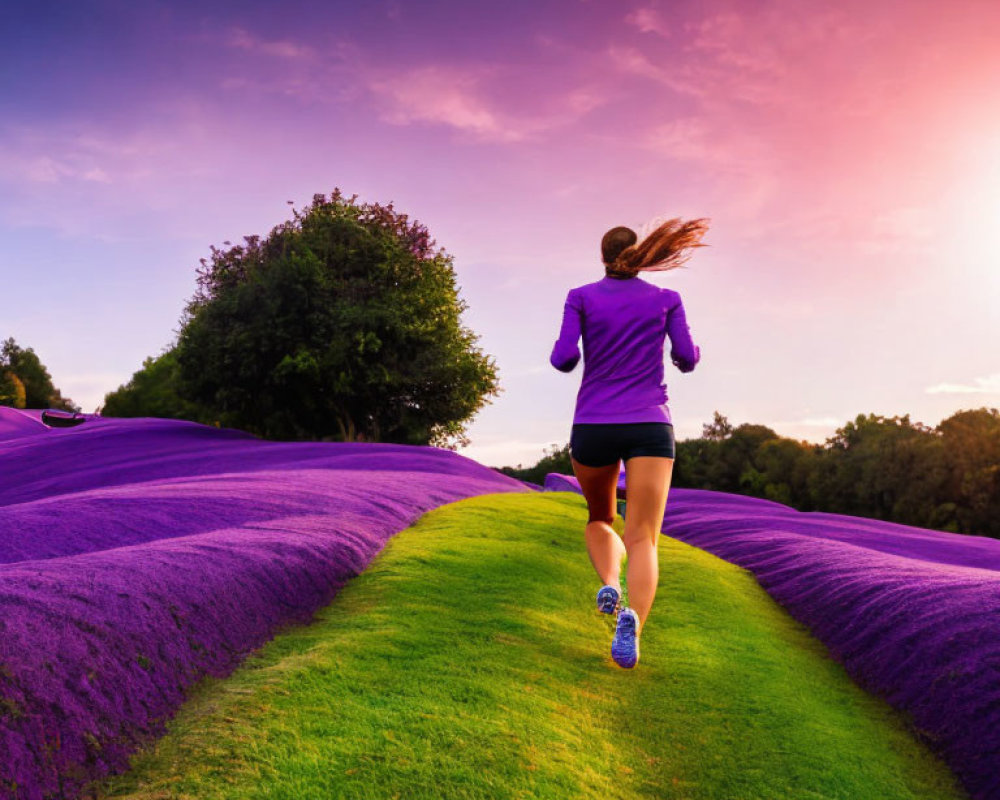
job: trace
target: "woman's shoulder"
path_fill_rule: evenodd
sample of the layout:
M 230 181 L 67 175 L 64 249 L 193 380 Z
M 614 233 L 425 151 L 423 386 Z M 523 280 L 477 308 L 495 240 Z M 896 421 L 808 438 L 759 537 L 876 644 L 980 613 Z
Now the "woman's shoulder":
M 680 302 L 680 295 L 676 290 L 666 287 L 662 287 L 641 278 L 637 277 L 628 281 L 631 285 L 631 289 L 638 294 L 644 295 L 651 298 L 659 298 L 666 305 L 671 307 Z
M 596 281 L 576 286 L 569 289 L 567 293 L 567 298 L 582 298 L 600 292 L 601 286 L 601 281 Z
M 659 287 L 661 296 L 667 304 L 671 306 L 679 304 L 681 301 L 681 297 L 679 292 L 668 287 Z

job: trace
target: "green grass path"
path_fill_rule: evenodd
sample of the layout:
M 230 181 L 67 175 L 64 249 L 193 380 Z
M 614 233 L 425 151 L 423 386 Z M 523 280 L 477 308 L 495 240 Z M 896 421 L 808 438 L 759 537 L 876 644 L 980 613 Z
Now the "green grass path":
M 581 497 L 566 493 L 486 495 L 441 507 L 392 539 L 370 566 L 306 627 L 292 628 L 273 639 L 227 679 L 203 681 L 173 721 L 166 736 L 134 759 L 131 772 L 101 783 L 96 797 L 168 800 L 230 798 L 460 800 L 464 798 L 683 798 L 712 800 L 923 799 L 964 798 L 948 769 L 916 743 L 897 714 L 856 687 L 819 644 L 766 595 L 749 573 L 666 536 L 660 538 L 661 584 L 642 642 L 642 658 L 636 670 L 620 670 L 609 657 L 612 621 L 595 610 L 596 580 L 581 539 L 587 514 Z

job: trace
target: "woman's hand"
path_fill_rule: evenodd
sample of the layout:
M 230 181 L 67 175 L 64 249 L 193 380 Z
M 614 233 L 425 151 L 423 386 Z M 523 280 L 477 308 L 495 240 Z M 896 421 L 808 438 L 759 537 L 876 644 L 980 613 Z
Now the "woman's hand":
M 683 373 L 687 373 L 693 371 L 700 358 L 700 348 L 696 345 L 694 348 L 694 361 L 688 361 L 673 357 L 671 362 Z

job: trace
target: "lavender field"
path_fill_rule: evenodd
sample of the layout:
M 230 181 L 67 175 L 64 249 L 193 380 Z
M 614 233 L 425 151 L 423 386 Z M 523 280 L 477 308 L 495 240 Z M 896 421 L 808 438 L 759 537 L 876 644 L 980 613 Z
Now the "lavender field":
M 0 408 L 0 753 L 0 798 L 72 797 L 94 777 L 123 770 L 138 746 L 161 734 L 194 683 L 206 676 L 224 676 L 284 626 L 307 622 L 400 531 L 429 509 L 473 495 L 526 491 L 527 486 L 453 453 L 432 448 L 372 444 L 266 442 L 238 431 L 173 420 L 88 418 L 79 427 L 51 428 L 40 422 L 40 412 Z M 774 598 L 821 639 L 857 682 L 904 712 L 978 799 L 999 797 L 1000 721 L 1000 542 L 848 517 L 796 511 L 775 503 L 713 492 L 673 489 L 662 531 L 750 570 Z M 546 489 L 579 490 L 572 477 L 549 475 Z
M 1000 540 L 946 533 L 866 519 L 813 512 L 805 513 L 765 500 L 715 492 L 674 488 L 670 494 L 662 532 L 749 570 L 772 597 L 814 633 L 860 685 L 908 715 L 917 731 L 943 756 L 974 797 L 989 800 L 1000 797 Z M 546 489 L 580 491 L 574 477 L 549 474 Z
M 88 780 L 127 767 L 129 754 L 161 731 L 192 685 L 204 676 L 223 676 L 285 625 L 305 622 L 368 564 L 389 538 L 431 508 L 478 494 L 526 490 L 526 486 L 446 450 L 377 444 L 266 442 L 238 431 L 164 419 L 108 419 L 92 416 L 75 428 L 50 428 L 40 422 L 40 412 L 0 408 L 0 754 L 0 796 L 29 800 L 70 796 Z

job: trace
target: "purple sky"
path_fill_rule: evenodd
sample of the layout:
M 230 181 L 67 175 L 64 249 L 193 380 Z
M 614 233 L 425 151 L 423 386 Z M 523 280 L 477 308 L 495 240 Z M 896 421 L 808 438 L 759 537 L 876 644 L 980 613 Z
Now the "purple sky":
M 567 442 L 579 372 L 564 376 L 547 365 L 567 289 L 601 277 L 598 239 L 612 225 L 639 227 L 664 216 L 710 216 L 713 229 L 686 269 L 649 277 L 682 293 L 703 360 L 694 374 L 667 373 L 678 438 L 697 436 L 716 408 L 738 422 L 766 423 L 784 435 L 820 441 L 857 413 L 904 414 L 931 425 L 961 408 L 1000 405 L 1000 4 L 992 0 L 865 2 L 607 2 L 403 2 L 23 2 L 6 9 L 0 38 L 0 335 L 34 348 L 62 390 L 89 412 L 142 364 L 172 342 L 184 303 L 195 289 L 195 267 L 211 246 L 267 232 L 318 193 L 338 187 L 365 200 L 389 202 L 424 223 L 454 258 L 470 325 L 497 362 L 505 392 L 473 423 L 467 455 L 489 464 L 533 463 L 547 444 Z

